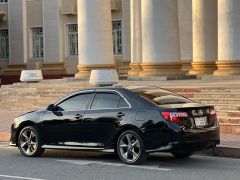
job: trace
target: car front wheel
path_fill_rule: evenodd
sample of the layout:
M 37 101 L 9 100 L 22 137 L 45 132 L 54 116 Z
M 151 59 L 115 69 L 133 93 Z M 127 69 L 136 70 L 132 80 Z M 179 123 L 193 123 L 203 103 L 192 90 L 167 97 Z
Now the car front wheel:
M 18 146 L 20 150 L 20 151 L 24 156 L 29 157 L 36 157 L 41 156 L 45 149 L 41 148 L 41 140 L 39 135 L 35 127 L 31 126 L 29 126 L 22 129 L 19 135 L 18 142 Z
M 139 164 L 143 162 L 143 161 L 147 159 L 147 154 L 145 151 L 144 145 L 139 134 L 137 132 L 130 130 L 123 132 L 119 137 L 117 143 L 117 151 L 119 156 L 122 161 L 128 164 Z

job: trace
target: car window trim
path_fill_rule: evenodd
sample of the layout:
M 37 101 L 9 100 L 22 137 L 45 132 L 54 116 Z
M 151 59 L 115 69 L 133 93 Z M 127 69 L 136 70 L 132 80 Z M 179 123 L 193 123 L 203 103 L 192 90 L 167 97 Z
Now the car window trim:
M 127 109 L 131 108 L 131 105 L 126 99 L 119 91 L 115 90 L 99 90 L 94 92 L 94 96 L 93 96 L 91 104 L 89 108 L 89 110 L 99 110 L 112 109 L 110 110 L 115 109 Z M 114 108 L 105 108 L 91 109 L 92 108 L 92 104 L 97 93 L 109 93 L 118 94 L 120 97 L 118 101 L 118 102 L 117 106 L 119 104 L 120 98 L 123 98 L 126 102 L 128 105 L 128 107 L 122 107 L 118 108 L 120 107 Z
M 93 100 L 94 95 L 95 96 L 94 92 L 95 94 L 95 90 L 83 90 L 85 91 L 80 91 L 79 93 L 79 91 L 72 94 L 71 94 L 55 103 L 54 105 L 57 106 L 61 103 L 73 97 L 80 95 L 87 94 L 91 94 L 91 96 L 86 108 L 81 110 L 72 110 L 64 111 L 66 110 L 62 111 L 59 112 L 69 112 L 84 111 L 89 110 L 91 104 Z
M 126 104 L 128 104 L 125 100 L 125 99 L 120 96 L 117 106 L 117 108 L 128 108 L 126 107 L 119 107 L 119 105 L 122 99 Z

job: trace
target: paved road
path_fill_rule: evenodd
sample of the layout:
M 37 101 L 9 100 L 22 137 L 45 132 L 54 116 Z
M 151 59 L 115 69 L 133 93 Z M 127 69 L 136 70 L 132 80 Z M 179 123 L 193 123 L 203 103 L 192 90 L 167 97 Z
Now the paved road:
M 191 180 L 195 179 L 208 180 L 240 180 L 240 159 L 223 158 L 211 157 L 196 155 L 188 159 L 176 159 L 168 154 L 155 154 L 151 155 L 148 161 L 144 165 L 136 166 L 131 166 L 120 163 L 120 160 L 112 155 L 106 154 L 66 151 L 46 151 L 42 158 L 26 158 L 22 156 L 16 148 L 11 148 L 4 144 L 0 144 L 0 179 L 9 180 L 13 179 L 34 180 L 40 180 L 44 179 L 55 180 L 70 180 L 74 179 L 85 180 L 135 180 L 177 180 Z

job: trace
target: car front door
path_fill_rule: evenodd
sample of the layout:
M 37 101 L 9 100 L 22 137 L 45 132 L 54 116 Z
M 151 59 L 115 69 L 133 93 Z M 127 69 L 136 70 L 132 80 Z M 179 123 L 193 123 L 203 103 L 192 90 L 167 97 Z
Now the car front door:
M 47 111 L 44 115 L 42 124 L 42 128 L 45 135 L 45 141 L 49 145 L 63 145 L 72 146 L 79 145 L 83 142 L 82 135 L 84 132 L 84 128 L 82 125 L 82 121 L 84 117 L 84 113 L 89 106 L 89 104 L 93 95 L 93 92 L 86 92 L 84 93 L 79 93 L 69 97 L 60 102 L 55 105 L 55 109 L 52 111 Z
M 83 123 L 88 130 L 88 133 L 86 133 L 84 138 L 86 141 L 86 143 L 90 143 L 98 147 L 106 147 L 110 146 L 114 136 L 117 131 L 117 129 L 126 118 L 128 115 L 130 111 L 130 106 L 127 102 L 119 93 L 112 91 L 98 91 L 100 92 L 96 92 L 91 105 L 91 109 L 90 110 L 86 110 L 85 113 Z

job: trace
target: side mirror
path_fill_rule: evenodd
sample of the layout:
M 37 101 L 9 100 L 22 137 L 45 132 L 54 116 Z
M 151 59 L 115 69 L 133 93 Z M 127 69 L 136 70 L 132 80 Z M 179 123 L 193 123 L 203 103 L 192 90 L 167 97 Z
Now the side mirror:
M 54 111 L 56 108 L 57 107 L 53 104 L 50 104 L 47 108 L 48 111 Z

